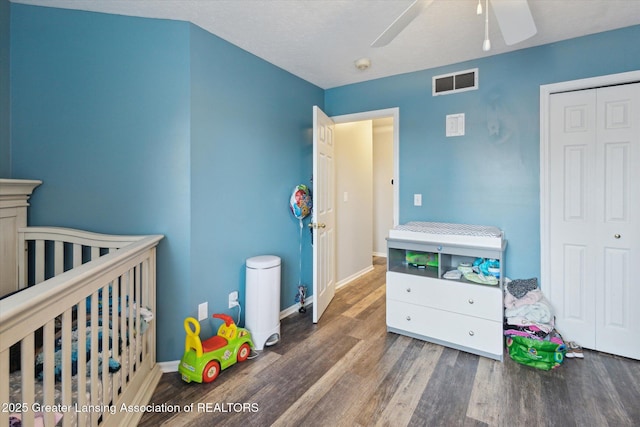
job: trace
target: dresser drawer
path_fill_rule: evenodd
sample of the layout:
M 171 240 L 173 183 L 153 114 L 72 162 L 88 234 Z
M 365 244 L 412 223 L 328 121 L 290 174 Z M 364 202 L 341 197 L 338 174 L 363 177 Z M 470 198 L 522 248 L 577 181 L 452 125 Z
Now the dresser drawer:
M 503 337 L 502 322 L 487 320 L 428 307 L 392 300 L 387 300 L 387 326 L 414 334 L 463 347 L 497 355 L 503 353 Z
M 503 321 L 503 304 L 502 293 L 498 287 L 493 287 L 464 283 L 442 279 L 436 279 L 392 272 L 387 272 L 387 299 L 414 304 L 467 315 L 499 322 Z

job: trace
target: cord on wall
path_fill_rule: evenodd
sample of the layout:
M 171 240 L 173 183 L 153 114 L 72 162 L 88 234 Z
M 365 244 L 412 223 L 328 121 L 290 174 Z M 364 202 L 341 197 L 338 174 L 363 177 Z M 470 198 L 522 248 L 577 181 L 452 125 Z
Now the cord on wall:
M 241 313 L 241 307 L 240 303 L 236 301 L 235 303 L 238 308 L 238 313 L 236 325 L 240 325 Z

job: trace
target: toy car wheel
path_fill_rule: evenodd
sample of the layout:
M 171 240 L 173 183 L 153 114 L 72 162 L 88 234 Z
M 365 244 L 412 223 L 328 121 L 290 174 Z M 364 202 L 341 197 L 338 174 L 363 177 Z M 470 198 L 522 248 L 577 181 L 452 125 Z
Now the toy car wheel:
M 249 355 L 251 350 L 249 344 L 245 343 L 238 349 L 237 360 L 238 362 L 242 362 L 246 361 Z
M 212 359 L 205 367 L 203 373 L 203 382 L 209 383 L 215 380 L 220 372 L 220 364 L 216 361 Z

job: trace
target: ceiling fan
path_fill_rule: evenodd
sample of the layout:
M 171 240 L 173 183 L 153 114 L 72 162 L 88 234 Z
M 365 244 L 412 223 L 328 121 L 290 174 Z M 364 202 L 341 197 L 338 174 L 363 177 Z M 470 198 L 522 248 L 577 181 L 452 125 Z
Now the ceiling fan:
M 490 50 L 490 42 L 488 36 L 488 8 L 490 3 L 506 44 L 511 45 L 518 43 L 527 39 L 536 34 L 537 30 L 527 2 L 527 0 L 485 0 L 485 38 L 482 49 L 486 51 Z M 373 47 L 381 47 L 387 45 L 415 19 L 420 14 L 424 11 L 432 4 L 434 0 L 415 0 L 402 14 L 385 29 L 371 45 Z M 482 0 L 478 0 L 477 13 L 482 15 Z

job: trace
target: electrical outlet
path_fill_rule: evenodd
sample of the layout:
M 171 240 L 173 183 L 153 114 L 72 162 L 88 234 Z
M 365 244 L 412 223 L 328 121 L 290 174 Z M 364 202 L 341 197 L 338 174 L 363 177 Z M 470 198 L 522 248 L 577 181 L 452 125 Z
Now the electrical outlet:
M 198 305 L 198 320 L 201 321 L 207 319 L 208 315 L 208 302 L 204 302 Z
M 234 291 L 229 294 L 229 308 L 232 308 L 239 305 L 238 299 L 239 295 L 238 296 L 238 291 Z
M 414 206 L 422 206 L 422 194 L 414 194 Z

